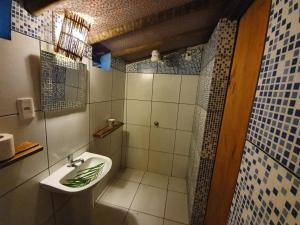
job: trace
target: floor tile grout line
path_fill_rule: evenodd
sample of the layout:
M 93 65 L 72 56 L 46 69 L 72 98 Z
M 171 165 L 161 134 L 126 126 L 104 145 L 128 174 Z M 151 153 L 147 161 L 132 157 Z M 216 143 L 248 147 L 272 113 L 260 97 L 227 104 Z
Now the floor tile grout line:
M 144 178 L 145 172 L 144 172 L 137 188 L 130 204 L 129 209 L 128 207 L 127 212 L 123 220 L 123 221 L 122 225 L 124 225 L 126 221 L 129 211 L 130 210 L 135 198 L 137 193 L 139 189 L 143 178 Z
M 139 184 L 132 200 L 130 204 L 129 208 L 122 206 L 117 205 L 109 202 L 104 201 L 106 204 L 114 206 L 119 207 L 126 209 L 126 214 L 123 219 L 122 224 L 123 225 L 124 225 L 125 222 L 130 210 L 134 200 L 141 185 L 147 186 L 153 188 L 155 188 L 166 191 L 166 199 L 164 211 L 164 216 L 162 217 L 149 213 L 137 210 L 135 209 L 131 211 L 133 211 L 151 216 L 162 219 L 164 225 L 164 220 L 167 220 L 172 221 L 178 223 L 184 224 L 184 223 L 170 219 L 166 218 L 165 216 L 167 204 L 167 199 L 169 191 L 170 192 L 175 192 L 175 193 L 187 195 L 187 193 L 180 192 L 171 190 L 168 189 L 170 181 L 171 176 L 168 176 L 168 181 L 167 188 L 165 188 L 165 189 L 150 185 L 146 184 L 143 184 L 142 181 L 144 178 L 147 172 L 148 171 L 142 171 L 143 173 L 142 177 L 139 182 L 136 182 L 128 180 L 123 179 L 117 176 L 113 179 L 111 180 L 110 184 L 114 183 L 115 182 L 120 179 L 121 180 L 125 182 L 129 182 Z M 155 174 L 161 175 L 162 174 L 154 173 Z M 106 192 L 109 188 L 108 188 L 104 191 Z M 97 200 L 99 199 L 98 197 Z
M 148 171 L 145 170 L 143 174 L 143 176 L 141 180 L 141 181 L 137 182 L 138 181 L 135 181 L 120 177 L 116 176 L 115 179 L 118 179 L 123 181 L 135 183 L 145 185 L 156 188 L 163 190 L 164 190 L 168 189 L 169 191 L 183 194 L 187 194 L 187 190 L 186 192 L 174 190 L 172 190 L 168 188 L 169 186 L 169 182 L 170 178 L 175 178 L 184 180 L 186 183 L 187 178 L 176 177 L 168 175 L 158 173 L 154 172 Z M 147 172 L 150 173 L 152 173 L 160 176 L 164 176 L 168 177 L 168 181 L 167 188 L 164 188 L 148 184 L 146 184 L 142 183 L 143 177 L 144 179 L 144 177 Z M 133 170 L 141 171 L 143 170 L 134 169 Z M 128 168 L 131 169 L 133 168 Z
M 164 218 L 166 218 L 167 202 L 168 198 L 168 194 L 169 180 L 170 179 L 168 176 L 168 183 L 166 193 L 165 207 L 164 210 Z M 164 221 L 163 222 L 164 224 Z

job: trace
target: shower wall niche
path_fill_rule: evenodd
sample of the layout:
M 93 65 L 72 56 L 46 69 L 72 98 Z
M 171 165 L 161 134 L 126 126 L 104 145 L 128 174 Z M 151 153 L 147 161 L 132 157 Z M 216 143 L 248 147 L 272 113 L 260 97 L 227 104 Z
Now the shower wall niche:
M 195 110 L 189 159 L 188 177 L 187 181 L 188 185 L 188 192 L 190 219 L 190 225 L 203 224 L 206 208 L 207 201 L 214 164 L 218 140 L 219 131 L 221 123 L 230 71 L 231 62 L 233 53 L 237 23 L 226 19 L 221 19 L 210 38 L 209 42 L 205 46 L 202 54 L 201 69 L 198 86 Z

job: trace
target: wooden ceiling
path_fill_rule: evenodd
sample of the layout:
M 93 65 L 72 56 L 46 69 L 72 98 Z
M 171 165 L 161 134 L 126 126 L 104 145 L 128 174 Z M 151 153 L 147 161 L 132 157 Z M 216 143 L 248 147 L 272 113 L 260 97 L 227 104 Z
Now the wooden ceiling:
M 88 19 L 92 22 L 92 28 L 89 34 L 89 42 L 97 51 L 110 50 L 114 56 L 118 56 L 129 62 L 137 61 L 141 59 L 149 57 L 153 49 L 158 49 L 161 53 L 168 52 L 194 45 L 206 43 L 210 36 L 219 19 L 223 17 L 228 17 L 236 20 L 250 4 L 252 0 L 37 0 L 33 1 L 29 0 L 24 0 L 24 6 L 31 14 L 37 14 L 49 9 L 54 11 L 61 12 L 66 9 L 79 13 Z

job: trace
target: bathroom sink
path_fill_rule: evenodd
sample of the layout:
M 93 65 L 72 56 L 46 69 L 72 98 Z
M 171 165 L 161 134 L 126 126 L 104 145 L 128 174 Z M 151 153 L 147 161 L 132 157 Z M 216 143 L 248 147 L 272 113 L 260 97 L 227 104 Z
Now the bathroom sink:
M 101 155 L 85 152 L 76 159 L 83 159 L 84 162 L 75 166 L 71 167 L 66 164 L 46 178 L 40 182 L 43 187 L 50 191 L 70 194 L 80 192 L 86 190 L 90 188 L 96 184 L 104 178 L 111 168 L 112 162 L 110 158 Z

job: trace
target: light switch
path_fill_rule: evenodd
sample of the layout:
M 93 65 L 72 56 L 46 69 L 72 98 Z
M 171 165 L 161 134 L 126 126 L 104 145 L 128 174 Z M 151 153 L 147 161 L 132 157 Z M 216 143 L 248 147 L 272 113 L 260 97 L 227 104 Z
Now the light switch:
M 18 98 L 17 101 L 17 106 L 19 115 L 21 119 L 31 119 L 35 117 L 35 112 L 33 100 L 32 98 Z

